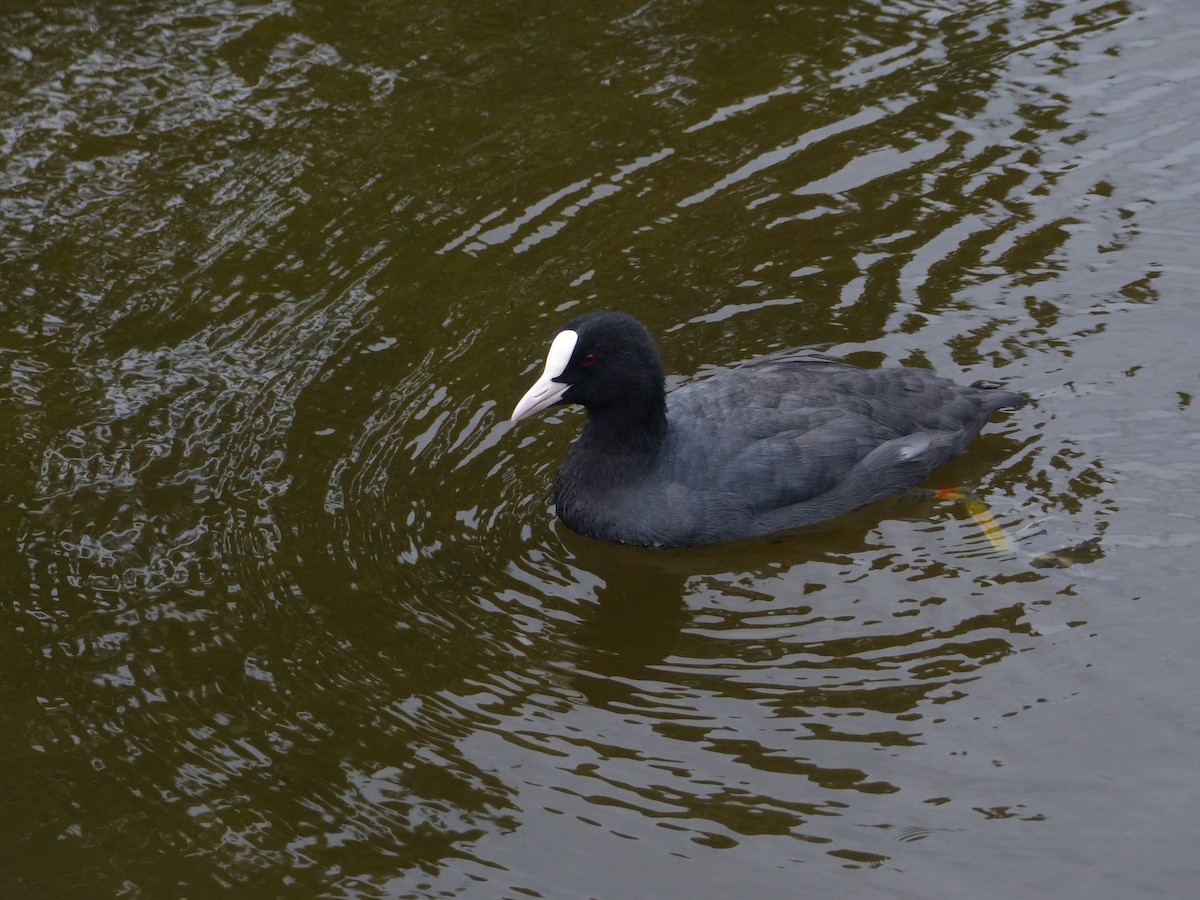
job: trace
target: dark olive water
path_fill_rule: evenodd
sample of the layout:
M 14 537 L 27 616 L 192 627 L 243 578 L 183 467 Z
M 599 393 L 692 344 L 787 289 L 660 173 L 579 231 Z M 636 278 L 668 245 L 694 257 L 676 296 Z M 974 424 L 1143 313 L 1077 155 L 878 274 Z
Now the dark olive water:
M 1200 275 L 1200 8 L 1187 2 L 648 2 L 40 2 L 0 0 L 0 893 L 3 897 L 1193 897 L 1200 871 L 1198 644 Z M 932 366 L 955 378 L 1000 380 L 1032 397 L 1033 406 L 999 421 L 938 483 L 972 485 L 1017 543 L 1013 553 L 997 551 L 959 506 L 897 499 L 801 534 L 706 550 L 658 552 L 594 544 L 554 524 L 551 478 L 581 420 L 570 410 L 513 428 L 506 419 L 564 319 L 594 307 L 631 310 L 655 330 L 675 381 L 778 348 L 823 345 L 860 363 Z

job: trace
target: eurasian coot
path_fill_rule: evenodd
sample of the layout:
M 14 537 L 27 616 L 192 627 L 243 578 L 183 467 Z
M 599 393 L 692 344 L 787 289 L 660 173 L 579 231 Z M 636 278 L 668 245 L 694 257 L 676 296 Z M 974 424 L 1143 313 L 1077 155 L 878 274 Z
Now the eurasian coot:
M 644 326 L 628 314 L 599 311 L 574 318 L 553 339 L 542 376 L 518 403 L 511 417 L 515 422 L 557 403 L 579 403 L 587 409 L 587 422 L 558 472 L 554 493 L 557 514 L 568 527 L 584 535 L 628 544 L 682 546 L 745 538 L 818 522 L 913 487 L 964 450 L 995 411 L 1023 407 L 1026 398 L 1006 390 L 962 386 L 917 368 L 867 370 L 820 358 L 765 358 L 665 394 L 663 365 L 653 340 Z

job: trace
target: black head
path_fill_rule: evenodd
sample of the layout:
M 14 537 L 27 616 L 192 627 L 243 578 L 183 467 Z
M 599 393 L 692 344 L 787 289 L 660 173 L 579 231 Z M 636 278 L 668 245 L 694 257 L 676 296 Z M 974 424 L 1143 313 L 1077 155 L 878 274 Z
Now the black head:
M 626 313 L 598 312 L 581 315 L 567 323 L 552 342 L 542 376 L 520 401 L 511 417 L 516 422 L 557 403 L 580 403 L 591 412 L 600 413 L 627 408 L 635 410 L 645 406 L 656 412 L 663 408 L 664 376 L 662 363 L 652 337 L 642 324 Z

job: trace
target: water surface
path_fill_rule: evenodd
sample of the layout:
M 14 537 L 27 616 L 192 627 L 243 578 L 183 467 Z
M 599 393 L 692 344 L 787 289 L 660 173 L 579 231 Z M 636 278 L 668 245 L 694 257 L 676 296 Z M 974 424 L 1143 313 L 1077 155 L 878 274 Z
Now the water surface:
M 5 897 L 186 896 L 754 897 L 1189 896 L 1198 876 L 1195 550 L 1200 546 L 1195 277 L 1200 215 L 1200 12 L 1172 2 L 538 3 L 129 2 L 62 5 L 5 0 L 0 18 L 0 620 L 0 888 Z M 560 323 L 582 310 L 634 311 L 658 335 L 672 384 L 780 348 L 819 346 L 864 365 L 925 365 L 962 380 L 1001 380 L 1034 402 L 999 421 L 938 480 L 974 489 L 1017 543 L 998 551 L 958 505 L 896 498 L 804 533 L 693 551 L 654 551 L 596 544 L 554 523 L 549 486 L 581 418 L 567 409 L 514 427 L 506 420 Z

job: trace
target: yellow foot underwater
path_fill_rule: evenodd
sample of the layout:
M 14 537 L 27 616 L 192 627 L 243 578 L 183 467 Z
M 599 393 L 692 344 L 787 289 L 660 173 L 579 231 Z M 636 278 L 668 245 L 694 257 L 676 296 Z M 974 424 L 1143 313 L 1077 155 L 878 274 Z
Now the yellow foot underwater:
M 995 520 L 986 504 L 982 501 L 959 488 L 945 488 L 934 491 L 934 497 L 939 500 L 946 500 L 962 503 L 996 550 L 1003 552 L 1011 552 L 1014 548 L 1014 543 L 1002 526 Z

